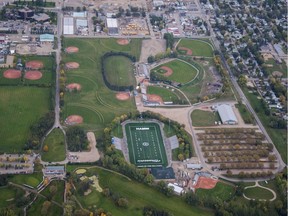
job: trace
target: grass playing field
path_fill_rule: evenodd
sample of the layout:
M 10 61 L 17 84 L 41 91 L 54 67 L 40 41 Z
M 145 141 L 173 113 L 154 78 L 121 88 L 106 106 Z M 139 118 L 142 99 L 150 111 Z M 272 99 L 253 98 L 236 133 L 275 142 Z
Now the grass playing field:
M 48 145 L 48 152 L 43 152 L 41 156 L 41 158 L 43 161 L 50 162 L 50 161 L 55 162 L 63 161 L 65 158 L 65 152 L 64 135 L 61 129 L 56 128 L 45 138 L 44 145 Z
M 139 123 L 129 123 L 125 125 L 125 129 L 127 140 L 128 147 L 129 151 L 130 162 L 134 164 L 138 167 L 158 167 L 167 166 L 167 159 L 166 155 L 162 136 L 160 128 L 157 123 L 147 122 Z
M 48 88 L 27 87 L 9 86 L 1 87 L 0 88 L 0 152 L 17 152 L 21 151 L 27 139 L 29 134 L 30 126 L 46 113 L 49 111 L 50 105 L 50 89 Z
M 148 90 L 147 93 L 150 94 L 155 94 L 160 95 L 164 102 L 165 101 L 175 101 L 179 99 L 177 95 L 169 89 L 164 88 L 162 87 L 152 86 L 148 86 Z
M 134 87 L 136 83 L 134 75 L 134 68 L 130 59 L 124 56 L 113 56 L 106 58 L 104 63 L 106 71 L 106 77 L 109 83 L 113 85 L 122 86 L 128 86 L 133 85 Z
M 215 125 L 215 121 L 220 121 L 220 117 L 219 117 L 218 113 L 214 113 L 209 111 L 198 110 L 194 110 L 191 114 L 192 121 L 192 125 L 196 127 L 214 126 Z
M 218 198 L 224 201 L 228 200 L 229 199 L 234 196 L 235 192 L 235 187 L 232 186 L 224 183 L 222 182 L 218 182 L 214 188 L 210 189 L 197 189 L 196 191 L 196 195 L 200 197 L 208 196 L 212 196 L 216 198 Z
M 178 45 L 177 48 L 180 47 L 184 47 L 188 48 L 192 50 L 192 56 L 198 56 L 209 57 L 213 57 L 213 47 L 210 42 L 209 42 L 202 40 L 201 40 L 182 39 L 181 40 Z M 177 51 L 181 53 L 184 54 L 187 52 L 179 50 Z
M 123 216 L 131 215 L 136 216 L 143 216 L 142 210 L 144 206 L 150 206 L 160 210 L 160 208 L 176 216 L 180 215 L 183 216 L 198 216 L 213 215 L 213 212 L 197 207 L 187 205 L 180 197 L 176 196 L 168 197 L 163 194 L 152 187 L 139 183 L 135 181 L 130 181 L 126 178 L 114 173 L 110 172 L 97 168 L 90 168 L 88 176 L 97 175 L 99 179 L 100 186 L 103 188 L 109 188 L 113 193 L 117 194 L 121 197 L 126 197 L 129 203 L 128 208 L 120 208 L 115 205 L 112 200 L 104 196 L 93 188 L 91 193 L 85 196 L 81 196 L 78 194 L 75 195 L 84 208 L 88 209 L 92 212 L 95 208 L 95 205 L 104 209 L 112 213 L 112 215 Z M 68 165 L 66 170 L 74 170 L 75 165 Z M 77 189 L 79 185 L 75 185 Z
M 80 49 L 78 53 L 68 54 L 63 53 L 63 62 L 67 62 L 74 61 L 79 63 L 80 67 L 74 70 L 70 70 L 66 73 L 67 79 L 67 83 L 78 82 L 82 87 L 81 92 L 77 93 L 70 93 L 66 92 L 64 100 L 66 101 L 61 116 L 63 121 L 67 116 L 75 114 L 82 116 L 84 121 L 83 126 L 87 129 L 92 129 L 96 131 L 102 131 L 106 124 L 111 122 L 115 117 L 128 112 L 135 112 L 136 108 L 134 98 L 132 98 L 126 101 L 120 101 L 116 99 L 116 93 L 107 88 L 103 81 L 100 64 L 100 59 L 103 54 L 110 51 L 119 51 L 126 52 L 139 58 L 141 47 L 141 39 L 132 39 L 127 46 L 122 46 L 117 44 L 116 39 L 92 39 L 70 38 L 64 38 L 64 47 L 72 46 L 76 46 Z
M 178 82 L 182 84 L 185 84 L 191 81 L 198 75 L 198 69 L 189 64 L 183 61 L 177 59 L 161 65 L 153 69 L 152 72 L 155 72 L 161 74 L 167 72 L 160 67 L 165 66 L 170 68 L 174 71 L 173 72 L 170 76 L 166 77 L 168 80 Z
M 258 187 L 254 187 L 252 188 L 248 188 L 244 190 L 244 194 L 249 198 L 254 199 L 264 199 L 269 200 L 273 198 L 273 194 L 268 190 L 263 188 Z
M 273 75 L 271 74 L 275 71 L 278 71 L 282 73 L 284 78 L 288 76 L 288 74 L 287 67 L 285 62 L 283 62 L 280 64 L 276 62 L 273 58 L 271 58 L 266 61 L 265 62 L 264 66 L 266 70 L 268 73 L 268 75 Z

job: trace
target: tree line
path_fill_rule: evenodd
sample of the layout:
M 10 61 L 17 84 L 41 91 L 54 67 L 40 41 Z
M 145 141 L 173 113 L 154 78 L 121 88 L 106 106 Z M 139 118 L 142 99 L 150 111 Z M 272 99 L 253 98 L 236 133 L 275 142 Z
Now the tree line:
M 110 89 L 114 91 L 125 91 L 127 90 L 132 91 L 133 89 L 133 85 L 125 86 L 119 86 L 111 84 L 107 79 L 106 74 L 107 72 L 105 66 L 105 59 L 112 56 L 124 56 L 128 58 L 133 62 L 136 62 L 136 57 L 124 52 L 106 52 L 101 58 L 101 71 L 104 82 L 106 86 Z

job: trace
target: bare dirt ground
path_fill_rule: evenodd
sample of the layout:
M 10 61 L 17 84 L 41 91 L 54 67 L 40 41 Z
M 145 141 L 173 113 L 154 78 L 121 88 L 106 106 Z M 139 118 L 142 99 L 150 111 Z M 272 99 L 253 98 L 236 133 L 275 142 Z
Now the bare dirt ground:
M 163 100 L 161 96 L 154 94 L 147 94 L 147 95 L 149 101 L 163 103 Z
M 7 55 L 6 59 L 6 63 L 2 64 L 0 64 L 0 68 L 12 68 L 13 66 L 14 56 L 11 55 Z
M 74 152 L 69 154 L 77 157 L 77 162 L 94 162 L 99 160 L 100 159 L 100 155 L 98 150 L 96 146 L 97 143 L 96 142 L 95 134 L 92 132 L 87 132 L 87 138 L 89 142 L 89 145 L 90 151 L 84 152 Z
M 48 44 L 41 44 L 41 47 L 37 46 L 35 45 L 37 44 L 18 44 L 16 47 L 16 53 L 23 55 L 30 54 L 46 55 L 50 55 L 53 51 L 53 47 L 51 43 L 46 43 Z
M 78 115 L 71 115 L 67 117 L 65 121 L 66 124 L 69 125 L 79 124 L 83 123 L 83 117 L 82 117 Z
M 6 70 L 3 74 L 4 77 L 8 79 L 16 79 L 21 77 L 21 72 L 22 71 L 13 69 L 10 69 Z
M 166 43 L 164 39 L 157 39 L 151 38 L 153 39 L 147 39 L 142 41 L 142 47 L 141 51 L 140 60 L 139 62 L 147 62 L 147 58 L 151 55 L 155 55 L 158 53 L 165 52 L 166 50 Z
M 125 100 L 128 100 L 130 98 L 130 94 L 125 92 L 120 92 L 116 94 L 116 98 L 119 100 L 123 100 L 121 101 Z
M 166 71 L 166 73 L 162 74 L 166 77 L 168 77 L 172 75 L 173 74 L 173 70 L 170 68 L 166 66 L 163 66 L 160 68 Z
M 186 51 L 186 55 L 192 55 L 192 50 L 188 48 L 184 47 L 180 47 L 177 49 Z
M 26 62 L 25 66 L 26 68 L 35 69 L 35 70 L 43 68 L 44 65 L 42 61 L 33 60 L 33 61 Z
M 70 46 L 71 47 L 67 47 L 65 50 L 66 53 L 75 53 L 79 51 L 79 48 L 78 47 Z
M 82 90 L 81 89 L 81 85 L 77 83 L 71 83 L 67 85 L 66 88 L 71 91 L 72 90 L 76 89 L 78 91 Z
M 27 71 L 24 76 L 25 79 L 32 80 L 36 80 L 41 79 L 42 75 L 43 74 L 39 71 Z
M 273 55 L 269 53 L 262 53 L 262 55 L 264 59 L 264 61 L 266 61 L 270 59 L 271 58 L 273 58 Z
M 67 62 L 65 65 L 66 68 L 69 69 L 75 69 L 79 68 L 79 63 L 75 62 Z
M 127 39 L 117 39 L 117 43 L 120 45 L 126 45 L 130 43 L 131 42 Z

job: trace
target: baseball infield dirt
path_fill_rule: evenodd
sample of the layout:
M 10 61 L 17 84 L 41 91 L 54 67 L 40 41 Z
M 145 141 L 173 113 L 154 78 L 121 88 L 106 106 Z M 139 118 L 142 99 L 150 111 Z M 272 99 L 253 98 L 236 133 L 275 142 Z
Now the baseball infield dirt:
M 34 61 L 30 61 L 25 64 L 25 67 L 31 69 L 35 69 L 35 70 L 43 68 L 43 66 L 44 66 L 42 61 L 32 60 Z
M 170 68 L 166 66 L 163 66 L 160 68 L 166 71 L 166 73 L 162 74 L 166 77 L 168 77 L 172 75 L 173 74 L 173 70 Z
M 218 181 L 219 180 L 214 179 L 201 176 L 200 176 L 195 186 L 193 187 L 195 188 L 210 189 L 214 188 L 216 185 Z
M 79 68 L 79 63 L 75 62 L 67 62 L 65 65 L 66 68 L 69 69 L 75 69 Z
M 66 53 L 76 53 L 80 50 L 79 49 L 78 47 L 70 46 L 71 47 L 67 47 L 65 50 Z
M 130 43 L 128 39 L 117 39 L 117 43 L 120 45 L 126 45 Z
M 66 124 L 69 125 L 79 124 L 83 123 L 83 117 L 82 117 L 78 115 L 71 115 L 67 117 L 65 121 Z
M 81 89 L 81 85 L 77 83 L 71 83 L 67 85 L 66 88 L 71 91 L 75 89 L 78 91 L 82 90 Z
M 21 71 L 19 70 L 13 69 L 10 69 L 6 70 L 3 74 L 4 77 L 8 79 L 16 79 L 21 77 Z
M 127 100 L 130 98 L 130 94 L 125 92 L 120 92 L 116 94 L 116 97 L 117 99 L 122 101 Z
M 25 79 L 32 80 L 36 80 L 41 79 L 42 75 L 43 74 L 39 71 L 27 71 L 24 76 Z
M 188 48 L 184 47 L 180 47 L 177 49 L 186 51 L 186 55 L 192 55 L 192 50 Z
M 147 96 L 149 101 L 163 103 L 163 98 L 162 100 L 161 96 L 154 94 L 147 94 Z

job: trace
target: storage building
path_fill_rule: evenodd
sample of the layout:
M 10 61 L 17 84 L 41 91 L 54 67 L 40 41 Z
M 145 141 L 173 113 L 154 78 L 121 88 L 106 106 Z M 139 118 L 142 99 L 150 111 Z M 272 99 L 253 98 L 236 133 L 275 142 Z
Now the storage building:
M 231 106 L 226 104 L 222 104 L 217 107 L 217 111 L 218 111 L 220 117 L 223 124 L 228 124 L 232 125 L 234 124 L 238 124 L 238 121 L 233 110 Z

